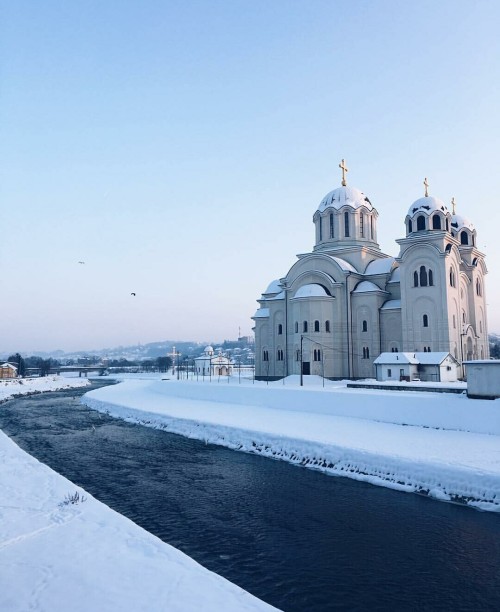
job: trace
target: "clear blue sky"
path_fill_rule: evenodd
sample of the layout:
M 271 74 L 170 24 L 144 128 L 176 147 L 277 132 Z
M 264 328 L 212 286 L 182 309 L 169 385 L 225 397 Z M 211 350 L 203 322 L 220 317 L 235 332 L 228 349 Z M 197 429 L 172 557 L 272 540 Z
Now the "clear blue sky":
M 271 280 L 285 275 L 298 253 L 311 250 L 314 240 L 312 216 L 324 194 L 340 184 L 338 162 L 345 157 L 350 169 L 349 183 L 366 192 L 379 212 L 378 232 L 382 250 L 397 255 L 395 239 L 404 236 L 403 220 L 411 203 L 423 194 L 422 180 L 428 176 L 431 193 L 448 203 L 454 195 L 458 212 L 470 217 L 478 230 L 478 245 L 487 254 L 490 331 L 500 332 L 500 241 L 499 236 L 500 142 L 500 2 L 492 1 L 237 1 L 4 1 L 0 17 L 0 144 L 2 221 L 0 231 L 2 317 L 0 325 L 0 351 L 78 350 L 165 339 L 220 340 L 250 334 L 257 299 Z

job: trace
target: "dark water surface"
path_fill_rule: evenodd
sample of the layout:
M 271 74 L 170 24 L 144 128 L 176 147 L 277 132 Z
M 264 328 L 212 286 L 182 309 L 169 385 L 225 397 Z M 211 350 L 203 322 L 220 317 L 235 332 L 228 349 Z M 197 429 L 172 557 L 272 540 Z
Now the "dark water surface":
M 485 513 L 342 478 L 231 450 L 114 419 L 79 405 L 80 391 L 45 394 L 12 401 L 0 406 L 0 427 L 24 449 L 91 493 L 92 495 L 203 564 L 266 601 L 286 611 L 365 610 L 500 610 L 500 515 Z

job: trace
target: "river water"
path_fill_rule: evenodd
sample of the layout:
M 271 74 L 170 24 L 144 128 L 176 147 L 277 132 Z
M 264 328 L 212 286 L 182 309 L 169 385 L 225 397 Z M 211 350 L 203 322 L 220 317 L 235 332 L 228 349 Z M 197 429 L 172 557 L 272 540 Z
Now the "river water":
M 500 516 L 324 474 L 266 458 L 238 452 L 111 418 L 80 405 L 81 390 L 38 395 L 0 405 L 0 427 L 25 450 L 85 489 L 101 501 L 221 575 L 277 607 L 287 611 L 372 610 L 500 610 Z

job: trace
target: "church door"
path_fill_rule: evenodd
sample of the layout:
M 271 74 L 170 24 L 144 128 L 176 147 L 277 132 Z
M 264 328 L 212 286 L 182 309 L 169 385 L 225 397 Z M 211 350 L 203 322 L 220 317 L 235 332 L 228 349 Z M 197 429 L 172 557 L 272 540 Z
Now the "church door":
M 310 362 L 304 362 L 302 363 L 303 369 L 302 374 L 305 375 L 310 375 Z

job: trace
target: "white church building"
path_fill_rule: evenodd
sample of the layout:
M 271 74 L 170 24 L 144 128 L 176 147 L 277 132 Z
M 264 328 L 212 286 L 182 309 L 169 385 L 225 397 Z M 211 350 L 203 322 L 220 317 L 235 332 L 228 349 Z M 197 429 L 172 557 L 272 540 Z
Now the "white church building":
M 301 254 L 284 277 L 271 282 L 258 301 L 260 306 L 253 318 L 256 344 L 255 375 L 257 379 L 277 379 L 293 374 L 314 374 L 334 379 L 375 377 L 374 361 L 383 352 L 449 353 L 458 363 L 460 376 L 462 361 L 489 358 L 484 278 L 487 272 L 483 254 L 478 250 L 475 226 L 465 217 L 456 213 L 453 199 L 451 213 L 441 200 L 428 194 L 428 182 L 424 181 L 425 195 L 412 203 L 404 217 L 405 236 L 396 240 L 400 251 L 395 258 L 382 252 L 377 242 L 378 212 L 364 193 L 346 184 L 346 167 L 342 159 L 343 185 L 325 195 L 314 214 L 315 242 L 312 252 Z

